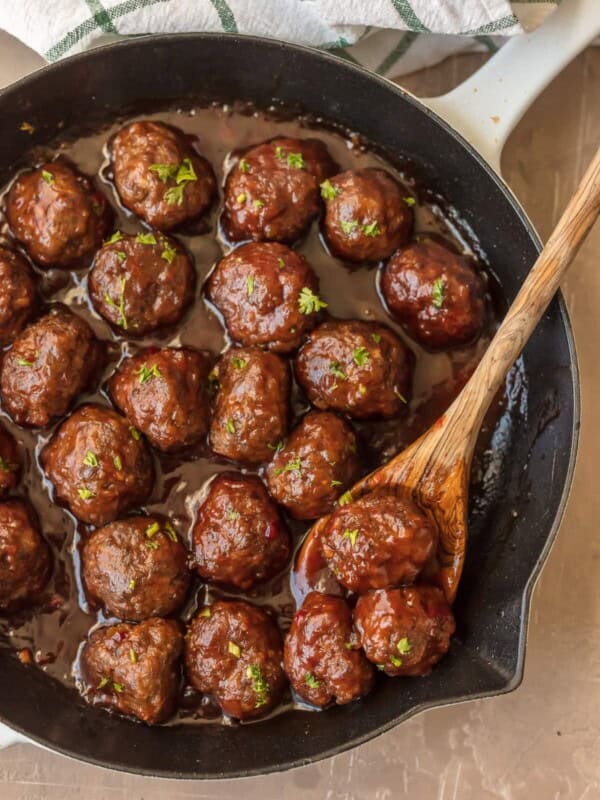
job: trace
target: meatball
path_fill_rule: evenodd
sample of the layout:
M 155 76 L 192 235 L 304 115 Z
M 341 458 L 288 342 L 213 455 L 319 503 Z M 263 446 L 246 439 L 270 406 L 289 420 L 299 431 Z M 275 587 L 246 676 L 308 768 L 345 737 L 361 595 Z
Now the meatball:
M 0 423 L 0 497 L 3 497 L 15 489 L 19 481 L 21 470 L 21 459 L 16 440 L 8 430 Z
M 186 565 L 187 551 L 171 522 L 156 516 L 136 516 L 111 523 L 97 530 L 86 540 L 82 549 L 82 575 L 90 599 L 116 617 L 137 621 L 156 616 L 166 616 L 177 610 L 184 602 L 190 583 L 190 574 Z
M 176 241 L 155 233 L 140 233 L 136 235 L 125 235 L 117 231 L 105 244 L 96 256 L 89 278 L 88 288 L 92 303 L 97 312 L 119 332 L 126 332 L 128 336 L 144 336 L 166 326 L 174 325 L 181 320 L 194 299 L 196 278 L 194 268 L 190 258 Z
M 246 591 L 272 577 L 282 570 L 289 558 L 291 545 L 288 531 L 259 478 L 235 473 L 222 473 L 212 481 L 207 497 L 199 509 L 192 532 L 193 552 L 196 569 L 202 578 Z
M 390 312 L 414 340 L 429 350 L 437 350 L 463 346 L 470 343 L 480 335 L 485 321 L 485 289 L 483 281 L 470 260 L 432 239 L 420 239 L 397 251 L 384 268 L 381 285 L 384 298 Z
M 110 409 L 89 403 L 79 408 L 62 423 L 50 441 L 42 451 L 40 459 L 43 470 L 54 487 L 55 498 L 65 504 L 74 515 L 84 522 L 98 526 L 111 522 L 127 511 L 146 502 L 152 492 L 154 481 L 154 467 L 149 451 L 139 432 L 120 415 Z
M 213 375 L 219 382 L 210 429 L 210 443 L 215 453 L 231 460 L 254 464 L 269 460 L 272 456 L 277 444 L 286 434 L 289 422 L 290 375 L 288 365 L 278 356 L 253 347 L 228 350 L 218 362 Z
M 374 262 L 384 260 L 409 239 L 413 224 L 413 214 L 403 195 L 402 189 L 393 177 L 385 171 L 377 168 L 366 168 L 360 170 L 343 172 L 323 184 L 320 190 L 325 200 L 326 210 L 323 225 L 323 233 L 329 249 L 333 255 L 351 262 Z
M 25 326 L 34 311 L 37 304 L 37 298 L 36 277 L 28 262 L 18 253 L 0 246 L 0 348 L 12 343 Z
M 117 192 L 123 205 L 155 228 L 166 231 L 201 217 L 208 211 L 216 194 L 216 180 L 209 162 L 195 151 L 192 137 L 186 135 L 180 130 L 159 122 L 144 120 L 129 124 L 119 130 L 112 139 L 109 146 Z
M 21 500 L 14 499 L 0 502 L 0 609 L 11 609 L 36 601 L 48 582 L 51 570 L 51 561 L 49 547 L 40 534 L 37 521 L 31 508 Z
M 327 306 L 318 296 L 319 281 L 314 271 L 303 256 L 278 243 L 249 243 L 231 252 L 218 263 L 207 283 L 207 296 L 223 316 L 228 332 L 233 340 L 244 345 L 262 345 L 275 352 L 287 353 L 297 348 L 308 331 L 312 329 L 318 320 L 318 312 Z
M 226 235 L 230 241 L 255 240 L 271 240 L 291 243 L 303 234 L 312 220 L 320 211 L 319 184 L 338 169 L 337 164 L 332 160 L 326 147 L 320 140 L 311 139 L 276 138 L 271 141 L 259 144 L 247 150 L 228 174 L 225 187 L 225 206 L 222 218 L 222 225 Z
M 80 173 L 76 168 L 61 159 L 20 174 L 13 184 L 8 194 L 6 208 L 7 218 L 13 235 L 25 248 L 33 261 L 45 268 L 75 268 L 87 266 L 89 259 L 108 233 L 112 219 L 112 213 L 105 197 L 92 184 L 89 178 Z
M 19 425 L 44 427 L 66 413 L 78 395 L 99 379 L 104 359 L 104 347 L 96 338 L 90 326 L 80 317 L 63 306 L 56 306 L 46 315 L 25 329 L 15 340 L 12 347 L 6 354 L 0 368 L 0 390 L 4 408 Z
M 343 598 L 312 591 L 306 598 L 300 610 L 296 612 L 284 645 L 284 670 L 293 688 L 298 695 L 315 706 L 324 707 L 334 701 L 340 705 L 348 703 L 368 693 L 373 686 L 374 670 L 359 648 L 356 633 L 353 628 L 351 611 Z
M 362 646 L 368 659 L 391 676 L 412 676 L 427 674 L 448 650 L 455 625 L 453 614 L 441 589 L 430 585 L 416 586 L 370 592 L 359 598 L 354 613 L 354 618 Z
M 435 553 L 438 538 L 436 525 L 407 497 L 401 497 L 380 489 L 335 510 L 321 534 L 321 552 L 329 567 L 343 586 L 354 592 L 363 593 L 370 589 L 386 588 L 399 584 L 412 582 Z
M 153 446 L 165 452 L 180 450 L 198 443 L 207 433 L 209 425 L 209 413 L 208 378 L 211 360 L 210 354 L 187 347 L 183 348 L 148 348 L 125 360 L 109 382 L 109 390 L 113 401 L 132 424 L 146 435 Z
M 175 711 L 180 683 L 180 668 L 179 663 L 183 650 L 183 636 L 176 621 L 153 618 L 137 624 L 120 623 L 112 626 L 98 628 L 92 632 L 82 650 L 80 662 L 83 695 L 90 704 L 103 706 L 129 716 L 133 716 L 149 724 L 164 722 Z
M 185 657 L 187 674 L 191 683 L 198 691 L 215 697 L 224 713 L 238 719 L 247 719 L 263 715 L 277 704 L 285 686 L 285 676 L 282 669 L 282 642 L 278 628 L 269 615 L 262 609 L 242 601 L 221 601 L 201 609 L 192 620 L 186 639 Z
M 312 404 L 319 408 L 339 411 L 357 419 L 380 418 L 392 418 L 401 414 L 405 409 L 411 394 L 414 357 L 392 330 L 382 324 L 353 320 L 332 320 L 324 323 L 312 332 L 296 358 L 295 369 L 297 380 Z
M 295 519 L 312 519 L 331 512 L 337 500 L 360 476 L 360 461 L 357 454 L 357 439 L 351 427 L 336 415 L 328 412 L 312 412 L 307 414 L 291 434 L 284 446 L 278 450 L 266 471 L 267 486 L 272 497 L 285 508 Z

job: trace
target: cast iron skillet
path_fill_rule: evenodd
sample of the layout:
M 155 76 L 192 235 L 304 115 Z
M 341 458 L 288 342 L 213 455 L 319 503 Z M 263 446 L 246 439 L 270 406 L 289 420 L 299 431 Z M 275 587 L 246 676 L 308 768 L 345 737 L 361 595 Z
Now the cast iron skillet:
M 364 701 L 326 711 L 285 713 L 263 722 L 235 727 L 212 725 L 150 728 L 88 707 L 71 692 L 38 670 L 24 667 L 7 649 L 0 648 L 0 720 L 33 740 L 60 752 L 101 765 L 149 775 L 184 778 L 216 778 L 259 774 L 305 764 L 362 743 L 425 708 L 511 691 L 522 679 L 529 600 L 532 586 L 555 536 L 562 515 L 573 471 L 578 429 L 578 377 L 571 330 L 563 302 L 557 296 L 523 352 L 524 376 L 529 380 L 527 413 L 514 415 L 502 483 L 484 514 L 472 517 L 468 555 L 456 605 L 459 628 L 448 657 L 425 679 L 386 681 Z M 0 182 L 4 184 L 32 141 L 18 130 L 23 119 L 35 124 L 34 142 L 48 142 L 61 124 L 67 129 L 91 118 L 114 117 L 138 101 L 156 101 L 156 105 L 183 98 L 229 102 L 246 99 L 264 108 L 277 101 L 334 121 L 369 138 L 392 156 L 401 152 L 413 160 L 429 184 L 449 198 L 476 233 L 510 302 L 540 249 L 539 240 L 513 196 L 467 143 L 417 100 L 395 86 L 337 58 L 304 48 L 251 37 L 194 34 L 141 38 L 91 51 L 40 71 L 0 93 Z

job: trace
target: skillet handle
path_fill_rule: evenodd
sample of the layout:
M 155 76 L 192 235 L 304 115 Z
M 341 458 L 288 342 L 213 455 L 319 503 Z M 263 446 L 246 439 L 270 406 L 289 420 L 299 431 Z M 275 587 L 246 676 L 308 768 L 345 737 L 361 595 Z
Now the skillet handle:
M 19 734 L 0 722 L 0 751 L 17 744 L 21 744 L 30 743 L 28 739 Z
M 495 170 L 499 174 L 502 148 L 509 135 L 529 106 L 557 74 L 594 39 L 600 35 L 600 0 L 564 0 L 557 10 L 534 32 L 513 38 L 478 71 L 458 87 L 447 94 L 439 97 L 424 99 L 423 102 L 469 141 Z

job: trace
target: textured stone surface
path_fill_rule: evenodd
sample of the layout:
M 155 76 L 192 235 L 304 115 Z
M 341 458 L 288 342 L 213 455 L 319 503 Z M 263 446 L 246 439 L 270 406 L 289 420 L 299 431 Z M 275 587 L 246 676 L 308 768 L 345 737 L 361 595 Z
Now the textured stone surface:
M 389 800 L 406 797 L 422 800 L 594 800 L 600 796 L 600 591 L 600 539 L 597 534 L 600 505 L 595 460 L 600 449 L 600 418 L 597 411 L 600 374 L 597 340 L 598 310 L 600 306 L 600 229 L 598 225 L 572 268 L 565 290 L 574 325 L 582 374 L 583 420 L 579 458 L 573 491 L 560 535 L 534 592 L 525 676 L 522 686 L 510 695 L 427 712 L 356 750 L 318 764 L 284 774 L 224 783 L 175 783 L 134 777 L 80 764 L 30 746 L 17 746 L 0 753 L 0 799 L 5 800 L 173 800 L 184 798 L 228 800 L 314 800 Z M 548 235 L 597 146 L 600 123 L 600 47 L 580 56 L 550 87 L 527 114 L 507 145 L 504 160 L 505 175 L 544 238 Z M 435 95 L 451 87 L 482 61 L 479 56 L 464 56 L 402 81 L 414 93 Z M 25 48 L 8 46 L 7 37 L 0 33 L 0 86 L 40 63 Z

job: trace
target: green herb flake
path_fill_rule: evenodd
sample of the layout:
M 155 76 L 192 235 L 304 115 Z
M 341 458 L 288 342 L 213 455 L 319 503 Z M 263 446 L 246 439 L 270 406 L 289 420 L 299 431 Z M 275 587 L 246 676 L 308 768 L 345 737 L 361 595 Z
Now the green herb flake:
M 97 686 L 97 689 L 102 689 L 109 684 L 109 679 L 106 677 L 102 677 L 99 682 Z
M 156 364 L 152 364 L 149 368 L 146 362 L 134 373 L 139 377 L 139 383 L 143 385 L 149 382 L 154 378 L 161 378 L 162 376 L 158 367 Z
M 353 359 L 356 365 L 360 367 L 366 365 L 369 360 L 370 356 L 368 350 L 364 347 L 359 347 L 353 350 Z
M 407 637 L 402 637 L 399 641 L 396 646 L 398 651 L 401 655 L 405 655 L 411 652 L 412 647 Z
M 340 223 L 343 232 L 348 235 L 352 233 L 358 226 L 358 222 L 355 220 L 345 220 Z
M 231 521 L 235 521 L 240 518 L 240 513 L 232 509 L 230 509 L 227 514 L 227 518 Z
M 321 197 L 326 200 L 330 200 L 334 199 L 338 195 L 340 190 L 336 189 L 328 178 L 320 184 Z
M 342 370 L 341 365 L 339 361 L 332 361 L 329 366 L 330 372 L 337 378 L 341 380 L 347 380 L 347 374 Z
M 312 689 L 317 689 L 320 685 L 320 681 L 311 673 L 306 672 L 305 677 L 305 682 L 307 686 Z
M 177 256 L 177 250 L 172 246 L 170 242 L 165 239 L 162 242 L 164 248 L 161 254 L 161 258 L 167 262 L 171 265 Z
M 117 455 L 113 459 L 113 463 L 115 467 L 118 471 L 122 471 L 123 468 L 122 461 L 121 457 Z
M 116 230 L 109 239 L 105 240 L 104 245 L 110 245 L 120 241 L 123 239 L 123 235 L 120 230 Z
M 287 163 L 289 167 L 297 169 L 305 169 L 305 164 L 304 159 L 302 153 L 289 153 L 287 156 Z
M 338 480 L 331 480 L 330 485 L 331 488 L 335 488 L 342 485 L 342 482 Z
M 136 581 L 133 579 L 132 578 L 129 582 L 128 586 L 129 590 L 133 591 L 135 589 L 136 585 Z
M 348 650 L 352 650 L 354 647 L 354 645 L 352 641 L 349 641 L 345 643 L 345 648 Z
M 281 449 L 282 451 L 284 444 L 281 440 L 274 444 L 268 444 L 267 447 L 275 453 L 278 453 Z
M 135 241 L 138 243 L 144 245 L 157 245 L 157 240 L 155 236 L 151 231 L 147 233 L 137 233 Z
M 371 335 L 371 339 L 372 339 L 374 343 L 379 344 L 381 341 L 382 337 L 381 335 L 376 333 L 372 333 Z
M 0 470 L 2 471 L 11 473 L 16 471 L 18 469 L 18 465 L 7 462 L 1 455 L 0 458 Z
M 403 663 L 401 658 L 391 655 L 390 660 L 391 664 L 395 667 L 401 667 Z
M 236 430 L 234 420 L 230 418 L 226 422 L 226 427 L 227 431 L 231 434 L 235 434 Z
M 379 226 L 377 221 L 371 222 L 373 223 L 363 224 L 361 227 L 362 232 L 366 237 L 373 238 L 378 236 L 381 234 L 381 230 Z
M 246 193 L 242 192 L 243 193 L 238 194 L 236 198 L 236 202 L 241 205 L 242 205 L 246 202 L 247 198 L 247 197 Z
M 242 158 L 239 162 L 239 168 L 241 172 L 245 174 L 249 172 L 250 172 L 250 165 L 248 161 L 246 159 Z
M 189 158 L 185 158 L 178 167 L 176 175 L 174 176 L 176 185 L 167 190 L 164 196 L 166 202 L 171 205 L 177 205 L 181 206 L 183 202 L 184 191 L 188 183 L 197 180 L 197 176 L 194 170 L 192 162 Z
M 278 160 L 282 159 L 284 155 L 282 146 L 277 146 L 275 149 L 275 156 Z
M 145 532 L 146 537 L 151 538 L 155 536 L 160 530 L 160 525 L 158 522 L 154 522 L 146 527 Z
M 235 643 L 229 640 L 228 645 L 228 653 L 239 659 L 241 655 L 241 650 L 239 646 Z
M 127 256 L 126 252 L 124 251 L 116 251 L 116 256 L 120 263 L 122 263 L 126 260 Z
M 97 468 L 99 464 L 96 454 L 92 450 L 88 450 L 83 460 L 84 464 L 92 468 Z
M 122 693 L 124 689 L 124 686 L 120 683 L 114 682 L 114 680 L 112 685 L 116 693 Z
M 49 186 L 53 186 L 55 182 L 55 181 L 54 177 L 52 173 L 46 170 L 42 170 L 41 174 L 42 178 Z
M 444 303 L 445 297 L 445 284 L 443 278 L 438 278 L 433 282 L 432 298 L 432 302 L 435 308 L 441 309 Z
M 346 540 L 346 538 L 350 540 L 351 547 L 354 548 L 359 532 L 359 528 L 350 530 L 348 529 L 344 530 L 342 538 Z
M 263 674 L 258 664 L 254 664 L 247 667 L 246 675 L 252 682 L 252 687 L 256 697 L 256 703 L 255 707 L 258 708 L 264 705 L 268 702 L 270 691 L 270 687 Z
M 116 324 L 123 328 L 126 331 L 128 327 L 128 322 L 125 313 L 125 289 L 127 281 L 127 277 L 122 277 L 120 280 L 120 284 L 119 301 L 116 303 L 108 292 L 105 295 L 104 299 L 108 306 L 116 308 L 120 314 Z
M 255 199 L 253 202 L 254 207 L 258 209 L 262 208 L 265 204 L 263 200 L 259 199 Z
M 302 462 L 300 456 L 290 461 L 283 467 L 275 469 L 275 475 L 279 475 L 285 472 L 290 472 L 294 471 L 300 474 L 302 473 Z
M 138 660 L 136 652 L 132 646 L 129 651 L 129 659 L 132 664 L 136 664 Z
M 156 550 L 158 549 L 160 545 L 159 541 L 151 539 L 147 541 L 146 540 L 146 545 L 149 549 Z
M 95 495 L 93 491 L 86 487 L 78 487 L 78 494 L 81 499 L 85 501 L 90 499 L 94 497 Z
M 403 198 L 404 203 L 409 207 L 413 207 L 416 203 L 416 202 L 415 198 L 409 196 Z
M 298 298 L 298 306 L 301 313 L 307 315 L 314 313 L 318 313 L 321 309 L 325 308 L 329 305 L 320 299 L 309 287 L 303 287 Z
M 359 394 L 364 397 L 367 393 L 367 388 L 364 384 L 360 383 L 358 387 Z
M 210 606 L 209 608 L 208 606 L 199 611 L 198 616 L 201 617 L 206 618 L 210 618 L 211 614 Z
M 247 360 L 238 357 L 234 357 L 232 360 L 233 367 L 236 369 L 244 369 L 247 365 Z
M 164 529 L 165 533 L 172 542 L 178 543 L 178 538 L 177 533 L 173 525 L 168 521 L 164 525 Z
M 129 426 L 129 430 L 130 434 L 135 441 L 140 441 L 141 437 L 141 435 L 139 431 L 134 427 L 133 426 Z
M 178 169 L 178 164 L 162 164 L 158 163 L 150 165 L 149 170 L 156 173 L 161 182 L 166 182 L 170 179 L 175 179 Z
M 338 501 L 339 506 L 344 506 L 352 502 L 353 498 L 352 494 L 350 490 L 349 490 L 340 496 L 340 497 Z
M 379 671 L 384 671 L 385 669 L 385 665 L 383 664 L 377 664 L 376 667 Z
M 21 357 L 20 357 L 16 359 L 16 361 L 17 365 L 30 368 L 34 366 L 34 362 L 33 362 Z
M 277 262 L 278 260 L 278 265 L 280 269 L 284 269 L 286 265 L 284 260 L 282 257 L 278 257 Z
M 249 299 L 252 295 L 254 291 L 255 283 L 255 279 L 253 275 L 248 275 L 247 280 L 247 295 Z

